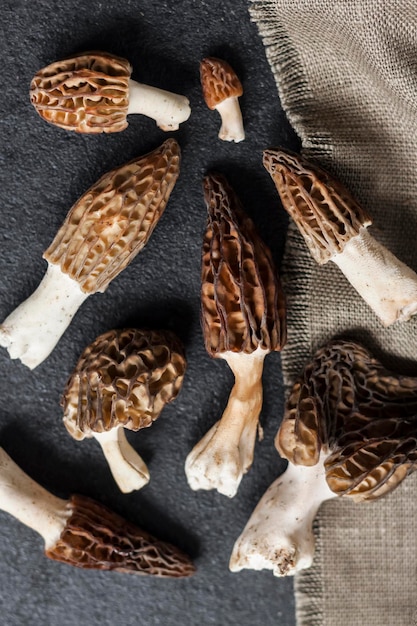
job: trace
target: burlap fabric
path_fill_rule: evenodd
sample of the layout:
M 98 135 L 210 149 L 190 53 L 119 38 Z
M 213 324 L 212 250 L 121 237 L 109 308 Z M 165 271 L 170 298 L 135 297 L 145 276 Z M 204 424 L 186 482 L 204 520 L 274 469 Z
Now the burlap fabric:
M 372 234 L 415 270 L 417 265 L 417 4 L 412 0 L 260 0 L 251 4 L 251 14 L 265 43 L 267 56 L 275 76 L 281 101 L 290 121 L 302 140 L 304 154 L 328 169 L 344 181 L 374 218 Z M 298 625 L 353 626 L 414 626 L 417 621 L 417 477 L 415 473 L 387 498 L 376 503 L 356 505 L 342 498 L 322 505 L 316 524 L 317 545 L 314 566 L 295 579 L 297 618 Z M 289 342 L 282 354 L 285 382 L 291 384 L 312 352 L 326 340 L 337 335 L 358 339 L 389 367 L 408 373 L 417 373 L 417 320 L 385 329 L 332 263 L 321 267 L 315 265 L 292 224 L 289 229 L 284 265 L 284 273 L 289 313 Z

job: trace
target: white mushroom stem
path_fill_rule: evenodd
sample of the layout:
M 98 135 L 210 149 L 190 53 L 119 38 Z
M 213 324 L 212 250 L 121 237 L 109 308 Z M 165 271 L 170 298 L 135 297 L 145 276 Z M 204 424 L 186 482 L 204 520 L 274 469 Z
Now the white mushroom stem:
M 128 442 L 123 427 L 120 426 L 105 432 L 100 433 L 92 432 L 94 438 L 99 442 L 112 474 L 118 486 L 123 493 L 129 493 L 135 490 L 139 490 L 149 482 L 150 476 L 147 466 L 139 455 Z
M 188 98 L 184 96 L 139 83 L 133 80 L 129 80 L 129 104 L 127 114 L 142 114 L 155 120 L 158 127 L 165 131 L 177 130 L 180 124 L 189 118 L 191 111 Z
M 241 480 L 252 464 L 258 424 L 263 396 L 261 379 L 266 351 L 258 349 L 252 354 L 226 352 L 221 355 L 227 362 L 234 373 L 235 381 L 225 410 L 221 419 L 213 426 L 193 449 L 186 459 L 185 470 L 189 485 L 193 490 L 204 489 L 216 489 L 221 494 L 232 497 L 236 494 Z
M 327 484 L 325 477 L 323 456 L 317 465 L 310 467 L 290 464 L 285 472 L 268 488 L 253 512 L 246 526 L 234 546 L 229 565 L 231 571 L 235 572 L 245 569 L 261 570 L 265 569 L 272 570 L 275 576 L 292 575 L 301 570 L 309 567 L 312 563 L 314 552 L 314 537 L 312 527 L 313 522 L 321 503 L 335 496 Z
M 48 269 L 40 284 L 33 294 L 13 311 L 0 326 L 0 346 L 7 348 L 11 359 L 20 359 L 23 364 L 32 369 L 39 365 L 49 355 L 68 326 L 80 306 L 89 295 L 81 290 L 78 283 L 62 272 L 58 265 L 48 264 Z
M 46 550 L 52 548 L 58 541 L 72 512 L 69 501 L 54 496 L 34 481 L 16 465 L 4 450 L 0 447 L 0 509 L 5 511 L 41 535 L 44 540 Z
M 372 237 L 363 226 L 357 236 L 353 237 L 345 246 L 342 252 L 331 259 L 340 269 L 353 286 L 381 320 L 384 325 L 388 326 L 397 321 L 406 321 L 417 313 L 417 274 L 393 255 L 390 251 Z
M 229 97 L 215 107 L 215 108 L 220 114 L 222 122 L 218 137 L 222 140 L 227 141 L 233 141 L 236 143 L 243 141 L 245 138 L 245 134 L 240 106 L 237 97 Z

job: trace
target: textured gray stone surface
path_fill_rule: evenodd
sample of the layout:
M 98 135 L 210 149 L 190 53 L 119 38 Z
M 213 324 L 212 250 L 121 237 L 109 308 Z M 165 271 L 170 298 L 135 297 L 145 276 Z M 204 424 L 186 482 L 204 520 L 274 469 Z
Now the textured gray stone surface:
M 79 570 L 45 559 L 40 537 L 7 515 L 0 512 L 0 621 L 2 626 L 155 625 L 293 625 L 292 580 L 275 580 L 270 573 L 229 573 L 228 560 L 232 546 L 263 491 L 284 467 L 273 447 L 273 439 L 282 415 L 283 403 L 279 354 L 270 355 L 266 361 L 264 406 L 261 418 L 266 437 L 257 445 L 254 465 L 242 482 L 238 495 L 231 500 L 212 492 L 190 492 L 182 469 L 188 451 L 222 413 L 233 381 L 225 363 L 213 361 L 205 353 L 199 321 L 199 283 L 201 239 L 205 224 L 205 210 L 201 190 L 202 174 L 214 168 L 227 174 L 279 263 L 282 254 L 286 222 L 261 161 L 262 148 L 273 145 L 296 146 L 296 141 L 280 108 L 276 90 L 256 28 L 250 22 L 245 1 L 169 2 L 99 0 L 62 2 L 3 0 L 1 24 L 0 159 L 0 319 L 4 319 L 38 285 L 46 266 L 41 257 L 72 204 L 104 172 L 159 145 L 167 137 L 150 119 L 134 116 L 126 132 L 105 136 L 80 136 L 49 125 L 39 118 L 29 102 L 28 89 L 32 75 L 44 65 L 80 50 L 103 49 L 131 59 L 135 79 L 188 95 L 193 109 L 191 119 L 174 134 L 183 148 L 182 172 L 165 213 L 143 253 L 111 284 L 106 294 L 89 297 L 50 357 L 32 372 L 0 350 L 0 444 L 33 477 L 59 496 L 80 493 L 93 497 L 162 538 L 178 544 L 192 555 L 199 570 L 193 579 L 180 581 L 160 580 Z M 148 431 L 130 434 L 128 438 L 150 466 L 151 483 L 140 492 L 122 496 L 113 481 L 97 443 L 91 440 L 78 443 L 70 438 L 62 423 L 59 401 L 63 386 L 82 349 L 99 334 L 108 329 L 128 325 L 172 328 L 184 340 L 189 366 L 181 395 Z M 238 145 L 218 141 L 219 116 L 205 107 L 199 89 L 198 62 L 205 55 L 223 56 L 236 68 L 246 89 L 241 101 L 248 140 Z

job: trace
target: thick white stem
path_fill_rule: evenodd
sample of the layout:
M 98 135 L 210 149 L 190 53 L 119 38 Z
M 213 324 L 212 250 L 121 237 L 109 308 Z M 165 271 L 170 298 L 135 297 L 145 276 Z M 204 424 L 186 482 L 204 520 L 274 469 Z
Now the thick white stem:
M 184 96 L 139 83 L 133 80 L 129 80 L 129 101 L 128 114 L 142 114 L 155 120 L 158 127 L 165 131 L 177 130 L 180 124 L 188 119 L 191 113 L 188 98 Z
M 0 509 L 4 510 L 41 535 L 45 542 L 45 549 L 52 548 L 59 539 L 72 512 L 69 501 L 54 496 L 34 481 L 17 466 L 1 447 L 0 449 Z
M 259 349 L 251 354 L 226 352 L 222 356 L 231 368 L 235 376 L 235 383 L 232 389 L 227 406 L 220 421 L 216 423 L 196 445 L 186 459 L 185 470 L 189 485 L 193 490 L 204 489 L 216 489 L 222 494 L 232 498 L 236 493 L 242 478 L 252 464 L 259 417 L 262 406 L 262 384 L 261 379 L 266 352 Z
M 264 569 L 272 570 L 275 576 L 291 575 L 311 565 L 314 553 L 314 537 L 312 527 L 313 521 L 322 502 L 335 496 L 326 483 L 323 464 L 324 458 L 321 458 L 318 464 L 312 467 L 289 465 L 286 471 L 266 491 L 253 512 L 244 530 L 234 545 L 229 565 L 231 571 L 236 572 L 245 569 L 259 570 Z
M 215 107 L 221 116 L 222 124 L 218 136 L 221 140 L 228 141 L 233 141 L 237 143 L 243 141 L 245 138 L 245 134 L 240 106 L 237 97 L 230 97 Z
M 349 281 L 380 319 L 386 327 L 397 321 L 406 321 L 417 313 L 417 274 L 393 255 L 390 251 L 372 237 L 364 227 L 359 234 L 348 242 L 342 252 L 331 259 L 341 270 Z
M 48 269 L 40 284 L 33 294 L 13 311 L 0 326 L 0 346 L 6 347 L 12 359 L 20 359 L 23 364 L 32 369 L 39 365 L 52 351 L 71 321 L 76 311 L 89 295 L 81 290 L 78 283 L 62 272 L 58 265 L 48 264 Z
M 106 432 L 98 433 L 93 433 L 94 438 L 99 442 L 112 474 L 118 486 L 123 493 L 128 493 L 132 491 L 141 489 L 149 482 L 150 476 L 147 466 L 139 455 L 127 441 L 123 427 L 117 427 Z

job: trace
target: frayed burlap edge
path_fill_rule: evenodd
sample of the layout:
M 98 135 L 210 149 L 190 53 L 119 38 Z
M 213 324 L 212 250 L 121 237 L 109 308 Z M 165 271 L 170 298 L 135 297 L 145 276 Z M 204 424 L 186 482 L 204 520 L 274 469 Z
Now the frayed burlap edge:
M 274 76 L 280 100 L 289 121 L 303 142 L 304 154 L 329 159 L 331 155 L 331 144 L 325 137 L 317 138 L 315 134 L 316 130 L 309 119 L 310 101 L 310 93 L 299 58 L 283 26 L 277 23 L 273 2 L 266 1 L 254 2 L 250 8 L 251 19 L 256 23 L 265 46 L 266 55 Z M 299 374 L 300 363 L 305 363 L 311 355 L 311 338 L 308 301 L 309 285 L 311 280 L 313 264 L 310 253 L 304 244 L 295 223 L 291 222 L 288 228 L 282 272 L 282 277 L 288 305 L 288 341 L 281 355 L 284 384 L 286 391 L 290 388 Z M 323 622 L 323 601 L 320 519 L 320 513 L 313 524 L 316 540 L 314 566 L 294 578 L 296 618 L 298 626 L 321 626 Z M 297 257 L 297 266 L 293 267 L 290 260 Z

